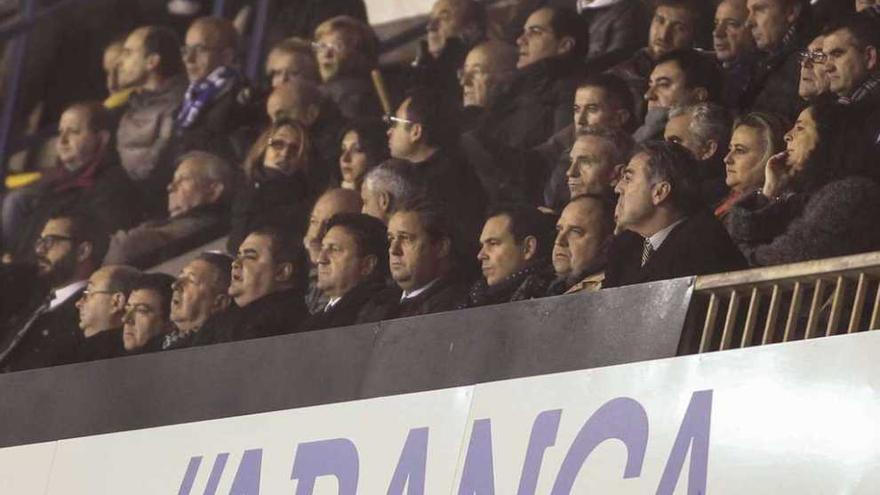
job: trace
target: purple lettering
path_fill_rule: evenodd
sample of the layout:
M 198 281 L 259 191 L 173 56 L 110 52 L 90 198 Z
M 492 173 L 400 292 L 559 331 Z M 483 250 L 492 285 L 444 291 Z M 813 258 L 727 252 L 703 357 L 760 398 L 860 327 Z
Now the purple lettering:
M 688 481 L 688 495 L 697 495 L 706 493 L 709 445 L 713 391 L 708 390 L 694 392 L 669 457 L 656 492 L 657 495 L 671 495 L 675 490 L 687 454 L 691 449 Z
M 261 471 L 262 449 L 252 449 L 244 452 L 230 490 L 229 495 L 259 495 L 260 491 Z
M 190 495 L 193 486 L 202 460 L 202 456 L 196 456 L 191 458 L 179 489 L 178 495 Z
M 570 494 L 580 470 L 588 457 L 597 446 L 609 439 L 617 439 L 623 442 L 627 449 L 627 460 L 623 477 L 627 479 L 640 476 L 647 445 L 649 428 L 647 415 L 643 407 L 633 399 L 624 397 L 611 400 L 598 409 L 587 421 L 577 435 L 564 460 L 550 495 L 566 495 Z
M 534 495 L 536 488 L 544 454 L 547 448 L 554 446 L 556 441 L 562 410 L 558 409 L 545 411 L 539 414 L 534 421 L 525 458 L 517 495 Z
M 359 458 L 356 446 L 349 439 L 336 439 L 303 443 L 299 444 L 296 453 L 291 478 L 298 481 L 296 495 L 309 495 L 313 493 L 316 480 L 322 476 L 333 476 L 337 478 L 339 488 L 338 495 L 355 495 L 357 490 L 359 471 Z
M 204 493 L 204 495 L 215 495 L 218 486 L 227 462 L 229 454 L 227 453 L 221 453 L 216 456 Z
M 403 495 L 406 486 L 406 495 L 423 495 L 425 490 L 426 465 L 429 427 L 411 429 L 408 435 L 390 484 L 387 493 L 389 495 Z
M 494 474 L 491 429 L 491 419 L 481 419 L 474 422 L 458 491 L 458 495 L 494 495 Z

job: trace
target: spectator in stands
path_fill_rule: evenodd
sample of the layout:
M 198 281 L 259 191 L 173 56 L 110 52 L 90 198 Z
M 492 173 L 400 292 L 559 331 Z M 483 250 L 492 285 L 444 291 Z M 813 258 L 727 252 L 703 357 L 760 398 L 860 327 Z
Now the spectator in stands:
M 416 197 L 422 194 L 422 190 L 426 185 L 418 183 L 410 165 L 403 161 L 391 159 L 371 170 L 367 175 L 360 193 L 363 204 L 362 213 L 375 217 L 387 225 L 391 216 L 401 204 L 412 202 Z
M 305 39 L 310 37 L 321 23 L 336 16 L 346 15 L 365 22 L 367 21 L 367 12 L 364 0 L 336 0 L 332 1 L 320 0 L 273 0 L 269 5 L 270 16 L 266 33 L 266 38 L 270 47 L 284 38 L 293 36 Z
M 308 315 L 304 302 L 304 294 L 307 272 L 307 257 L 298 236 L 287 228 L 265 227 L 251 232 L 241 245 L 231 267 L 231 280 L 228 292 L 236 305 L 220 317 L 212 318 L 199 332 L 198 343 L 203 344 L 236 341 L 290 333 L 296 330 Z
M 723 161 L 730 141 L 732 122 L 732 117 L 727 109 L 714 103 L 699 103 L 699 104 L 673 108 L 664 133 L 665 140 L 680 144 L 689 150 L 699 163 L 699 172 L 700 187 L 704 203 L 714 209 L 729 194 L 725 181 L 725 165 Z
M 452 222 L 440 204 L 417 199 L 412 202 L 403 205 L 395 211 L 388 223 L 389 259 L 390 270 L 395 286 L 382 292 L 370 303 L 362 316 L 362 321 L 374 321 L 421 315 L 457 309 L 466 303 L 467 285 L 456 268 L 459 261 L 454 250 Z
M 321 237 L 329 219 L 338 214 L 347 213 L 351 214 L 360 213 L 363 205 L 360 197 L 355 191 L 338 188 L 328 190 L 318 198 L 311 211 L 306 233 L 303 239 L 303 244 L 308 253 L 310 262 L 309 281 L 309 287 L 306 296 L 306 304 L 311 314 L 323 309 L 329 300 L 317 287 L 318 276 L 317 271 L 321 247 Z
M 716 58 L 721 63 L 724 79 L 724 88 L 720 102 L 729 109 L 736 109 L 740 107 L 740 99 L 747 88 L 757 53 L 754 39 L 747 25 L 748 12 L 746 0 L 722 0 L 717 6 L 715 16 L 715 25 L 713 31 L 713 46 Z
M 556 278 L 548 291 L 548 295 L 569 294 L 579 292 L 593 292 L 601 289 L 607 257 L 607 251 L 614 233 L 614 225 L 612 208 L 607 196 L 591 194 L 576 195 L 564 209 L 556 225 L 556 237 L 553 249 L 552 260 Z
M 855 0 L 854 3 L 855 10 L 858 12 L 861 12 L 874 7 L 878 4 L 877 0 Z
M 170 319 L 176 328 L 170 332 L 177 337 L 165 349 L 181 348 L 197 345 L 200 340 L 210 340 L 210 336 L 204 337 L 201 331 L 203 327 L 210 326 L 209 319 L 216 316 L 220 318 L 229 307 L 231 302 L 228 291 L 231 280 L 231 267 L 232 259 L 225 254 L 206 251 L 184 266 L 177 278 L 171 285 L 172 293 L 170 301 Z
M 228 205 L 233 183 L 233 170 L 225 160 L 208 152 L 194 151 L 183 155 L 172 180 L 167 186 L 168 209 L 166 218 L 159 220 L 149 220 L 127 231 L 119 231 L 112 235 L 104 264 L 127 264 L 144 269 L 160 263 L 219 237 L 228 230 Z
M 800 98 L 807 102 L 814 102 L 830 94 L 830 83 L 826 72 L 824 63 L 827 58 L 823 50 L 823 46 L 824 36 L 821 35 L 814 38 L 800 55 L 800 77 L 798 87 L 798 94 Z
M 124 355 L 126 350 L 123 345 L 123 317 L 126 312 L 126 303 L 134 281 L 141 275 L 137 269 L 123 265 L 111 265 L 100 268 L 91 275 L 85 289 L 76 304 L 79 314 L 79 327 L 82 331 L 82 339 L 78 342 L 74 360 L 78 362 L 85 362 L 116 357 Z
M 122 339 L 125 351 L 129 354 L 155 352 L 163 349 L 163 342 L 173 327 L 169 318 L 172 292 L 171 288 L 174 278 L 164 273 L 148 273 L 136 278 L 131 285 L 130 292 L 125 307 L 125 313 L 123 318 Z
M 426 28 L 428 49 L 431 56 L 437 59 L 441 59 L 446 49 L 454 42 L 459 44 L 458 50 L 466 51 L 485 39 L 487 27 L 487 14 L 484 7 L 478 2 L 474 0 L 436 0 L 432 7 Z M 459 52 L 459 57 L 463 57 L 464 53 Z M 453 65 L 453 70 L 459 65 Z
M 378 220 L 367 215 L 342 213 L 329 218 L 321 237 L 321 249 L 318 259 L 318 287 L 329 300 L 323 309 L 315 313 L 304 322 L 299 331 L 308 331 L 355 324 L 360 321 L 360 314 L 369 300 L 385 287 L 385 278 L 388 273 L 388 243 L 385 226 Z
M 579 14 L 587 20 L 589 37 L 586 61 L 591 71 L 601 71 L 621 62 L 645 45 L 649 16 L 645 3 L 639 0 L 608 0 L 604 1 L 577 2 Z
M 413 89 L 397 110 L 395 116 L 388 116 L 388 129 L 389 149 L 392 157 L 411 162 L 416 180 L 430 185 L 429 194 L 450 209 L 450 214 L 461 221 L 458 225 L 462 230 L 461 239 L 465 242 L 476 238 L 479 227 L 476 217 L 485 210 L 485 193 L 479 180 L 470 165 L 460 158 L 460 151 L 456 143 L 458 136 L 455 126 L 457 116 L 435 91 L 423 88 Z
M 726 167 L 726 183 L 730 190 L 729 196 L 715 209 L 715 215 L 727 224 L 729 210 L 738 199 L 762 189 L 764 183 L 766 163 L 772 156 L 785 150 L 784 135 L 790 125 L 781 118 L 772 114 L 754 112 L 739 117 L 735 122 L 728 152 L 724 159 Z
M 111 232 L 131 226 L 142 217 L 138 193 L 116 160 L 111 141 L 113 122 L 111 115 L 99 102 L 75 103 L 64 111 L 59 122 L 59 135 L 55 147 L 58 157 L 57 162 L 36 184 L 10 192 L 4 197 L 2 226 L 4 235 L 3 244 L 16 260 L 25 259 L 32 251 L 33 243 L 53 211 L 75 207 L 88 211 L 93 221 L 98 223 L 103 230 Z
M 120 83 L 135 89 L 121 117 L 116 133 L 116 146 L 122 166 L 143 194 L 143 202 L 150 216 L 161 216 L 166 208 L 163 191 L 174 170 L 163 170 L 159 165 L 167 165 L 163 155 L 167 153 L 174 126 L 174 113 L 181 103 L 187 85 L 180 56 L 180 44 L 178 36 L 169 28 L 157 26 L 146 26 L 134 30 L 126 39 L 118 71 Z
M 741 102 L 741 108 L 774 113 L 793 120 L 803 106 L 801 100 L 796 96 L 800 69 L 798 55 L 809 38 L 809 17 L 810 11 L 809 0 L 747 0 L 749 15 L 747 22 L 761 55 Z
M 578 79 L 583 75 L 582 61 L 587 49 L 587 32 L 583 19 L 570 9 L 545 7 L 537 10 L 530 15 L 517 42 L 519 54 L 516 66 L 517 70 L 510 84 L 499 96 L 486 118 L 487 131 L 490 135 L 514 148 L 525 149 L 538 145 L 570 124 L 572 102 Z
M 597 127 L 586 127 L 578 132 L 578 136 L 570 152 L 570 165 L 566 173 L 568 181 L 569 197 L 573 198 L 580 195 L 591 194 L 610 199 L 613 195 L 614 184 L 620 172 L 628 161 L 634 144 L 632 138 L 622 131 Z
M 864 115 L 855 112 L 850 108 L 825 103 L 810 106 L 802 112 L 794 126 L 785 136 L 786 151 L 769 158 L 765 170 L 765 182 L 760 193 L 746 196 L 730 210 L 731 235 L 752 265 L 761 266 L 796 262 L 852 254 L 880 249 L 880 229 L 876 228 L 874 212 L 880 211 L 880 186 L 874 180 L 876 164 L 869 161 L 871 143 L 864 139 Z
M 81 295 L 91 274 L 98 268 L 107 248 L 107 237 L 91 219 L 77 212 L 67 211 L 50 215 L 33 247 L 37 265 L 37 276 L 45 282 L 50 291 L 35 295 L 34 301 L 8 322 L 9 331 L 0 349 L 0 368 L 4 371 L 15 371 L 69 363 L 75 359 L 74 351 L 81 338 L 75 304 Z
M 338 180 L 339 138 L 346 124 L 345 120 L 337 107 L 330 99 L 323 96 L 318 85 L 306 80 L 296 79 L 272 91 L 267 101 L 266 107 L 269 118 L 273 123 L 283 118 L 298 121 L 308 130 L 317 162 L 314 172 L 320 173 L 324 180 Z
M 378 41 L 371 27 L 363 21 L 347 16 L 338 16 L 324 21 L 315 29 L 313 46 L 315 50 L 324 91 L 338 107 L 346 119 L 353 120 L 365 118 L 376 118 L 382 114 L 369 73 L 378 65 Z
M 495 105 L 499 95 L 510 82 L 515 70 L 518 57 L 516 48 L 506 43 L 496 40 L 489 40 L 479 44 L 470 50 L 459 73 L 459 79 L 462 89 L 462 102 L 464 107 L 474 107 L 485 109 Z
M 700 194 L 698 164 L 689 151 L 677 143 L 650 141 L 640 145 L 624 171 L 616 187 L 618 198 L 615 214 L 618 229 L 623 231 L 611 243 L 604 287 L 614 287 L 680 277 L 728 271 L 743 268 L 746 263 L 720 222 L 705 208 Z
M 483 276 L 471 289 L 468 295 L 468 307 L 473 307 L 544 297 L 554 276 L 550 258 L 553 242 L 553 219 L 529 205 L 510 204 L 498 206 L 490 210 L 480 238 L 481 249 L 478 255 Z
M 117 39 L 108 44 L 104 50 L 102 58 L 102 65 L 106 78 L 106 87 L 108 95 L 103 104 L 108 110 L 117 111 L 125 106 L 131 93 L 133 88 L 120 83 L 119 74 L 119 66 L 122 58 L 123 50 L 123 39 Z
M 637 142 L 662 138 L 670 111 L 676 107 L 711 101 L 715 102 L 719 101 L 722 84 L 722 76 L 714 60 L 694 50 L 682 50 L 668 53 L 658 58 L 655 66 L 651 73 L 649 87 L 644 97 L 647 102 L 647 113 L 644 124 L 633 134 Z
M 338 163 L 341 177 L 340 187 L 360 192 L 366 173 L 390 157 L 387 147 L 386 129 L 382 125 L 366 122 L 350 124 L 341 132 L 340 151 Z
M 181 50 L 182 58 L 190 84 L 185 93 L 183 102 L 175 118 L 175 131 L 172 159 L 190 150 L 208 150 L 231 160 L 237 158 L 231 137 L 238 129 L 249 126 L 255 120 L 257 112 L 252 91 L 244 77 L 236 66 L 236 55 L 239 45 L 239 35 L 230 21 L 215 17 L 200 17 L 193 22 L 186 33 L 185 44 Z
M 659 0 L 654 3 L 654 9 L 648 35 L 648 45 L 638 51 L 629 59 L 611 69 L 612 73 L 624 79 L 634 98 L 633 112 L 637 121 L 641 122 L 645 114 L 641 98 L 649 88 L 649 78 L 657 59 L 668 53 L 693 47 L 698 33 L 702 30 L 705 21 L 702 17 L 702 0 Z
M 266 78 L 271 88 L 275 89 L 298 78 L 303 79 L 316 84 L 320 84 L 321 80 L 316 58 L 308 41 L 298 38 L 287 38 L 274 46 L 269 52 L 265 66 Z
M 273 124 L 255 143 L 244 164 L 245 184 L 237 193 L 232 206 L 232 225 L 227 246 L 230 252 L 235 252 L 249 232 L 266 225 L 277 225 L 301 231 L 304 224 L 309 205 L 327 183 L 315 166 L 308 133 L 298 121 L 282 119 Z

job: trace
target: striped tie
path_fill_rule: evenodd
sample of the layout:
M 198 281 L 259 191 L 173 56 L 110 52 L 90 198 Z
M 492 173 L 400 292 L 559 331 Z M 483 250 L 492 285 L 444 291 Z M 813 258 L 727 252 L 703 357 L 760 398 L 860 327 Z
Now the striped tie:
M 653 247 L 649 240 L 650 239 L 645 239 L 642 255 L 641 266 L 644 267 L 648 261 L 651 255 L 654 251 Z

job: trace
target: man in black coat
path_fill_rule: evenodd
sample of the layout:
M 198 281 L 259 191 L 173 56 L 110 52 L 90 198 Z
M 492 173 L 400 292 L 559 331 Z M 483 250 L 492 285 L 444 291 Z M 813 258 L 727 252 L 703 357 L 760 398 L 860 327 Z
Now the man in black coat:
M 231 268 L 231 280 L 228 291 L 236 305 L 229 310 L 215 315 L 205 323 L 193 345 L 236 341 L 292 333 L 308 315 L 304 300 L 307 272 L 307 264 L 305 250 L 297 236 L 280 227 L 266 227 L 254 231 L 246 237 L 239 248 Z
M 231 257 L 218 252 L 204 252 L 184 266 L 177 278 L 171 285 L 172 291 L 170 303 L 170 319 L 175 327 L 170 334 L 176 336 L 167 348 L 178 348 L 196 345 L 202 341 L 208 342 L 212 340 L 211 336 L 205 336 L 202 330 L 213 316 L 226 313 L 231 302 L 228 291 L 231 280 Z
M 125 352 L 123 341 L 123 319 L 125 315 L 128 296 L 135 281 L 140 275 L 139 271 L 131 267 L 123 265 L 108 265 L 94 272 L 90 277 L 86 287 L 76 304 L 79 314 L 79 327 L 84 334 L 75 351 L 74 362 L 85 362 L 122 356 Z
M 97 228 L 92 220 L 78 213 L 63 212 L 52 216 L 46 223 L 33 249 L 37 260 L 37 275 L 49 288 L 49 292 L 35 293 L 31 302 L 23 306 L 19 312 L 5 323 L 5 329 L 0 346 L 0 368 L 4 371 L 15 371 L 69 363 L 74 361 L 76 348 L 82 340 L 82 334 L 78 327 L 78 313 L 75 304 L 86 286 L 88 278 L 100 264 L 107 247 L 107 236 Z
M 721 223 L 705 208 L 700 195 L 698 164 L 687 149 L 676 143 L 650 141 L 640 146 L 624 171 L 616 188 L 619 197 L 615 213 L 618 229 L 626 229 L 612 241 L 604 287 L 613 287 L 688 276 L 730 271 L 745 268 L 746 261 L 731 240 Z
M 361 321 L 374 321 L 428 314 L 456 309 L 466 303 L 468 288 L 460 273 L 455 270 L 457 263 L 452 241 L 453 235 L 452 223 L 441 204 L 418 200 L 399 207 L 388 221 L 389 257 L 390 272 L 396 286 L 383 291 L 364 311 Z
M 321 249 L 318 259 L 318 279 L 317 286 L 329 300 L 323 309 L 315 313 L 299 328 L 300 332 L 350 325 L 361 321 L 360 314 L 369 300 L 385 287 L 385 280 L 388 268 L 386 227 L 380 220 L 365 214 L 341 213 L 330 218 L 321 237 Z

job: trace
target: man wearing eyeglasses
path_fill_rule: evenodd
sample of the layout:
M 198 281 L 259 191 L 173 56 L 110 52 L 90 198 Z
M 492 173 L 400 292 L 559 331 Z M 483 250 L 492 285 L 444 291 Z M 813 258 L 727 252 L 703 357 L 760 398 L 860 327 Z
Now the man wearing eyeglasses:
M 106 251 L 107 235 L 97 229 L 93 221 L 79 213 L 66 212 L 54 215 L 49 218 L 35 243 L 33 251 L 37 266 L 37 276 L 50 288 L 48 293 L 34 294 L 34 301 L 7 322 L 5 335 L 0 343 L 0 368 L 4 371 L 16 371 L 68 363 L 74 360 L 77 347 L 82 338 L 78 325 L 78 313 L 75 305 L 87 284 L 88 278 L 99 265 Z
M 123 318 L 128 297 L 131 287 L 140 274 L 139 270 L 123 265 L 104 266 L 90 276 L 85 289 L 76 303 L 79 314 L 79 327 L 82 331 L 82 338 L 75 352 L 74 362 L 85 362 L 121 356 L 126 352 L 123 343 Z
M 798 88 L 798 94 L 805 102 L 812 102 L 829 93 L 829 80 L 825 68 L 826 56 L 823 50 L 823 46 L 824 36 L 821 35 L 814 38 L 806 48 L 799 55 L 800 65 L 800 78 Z

